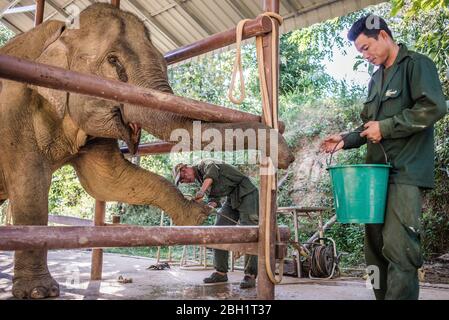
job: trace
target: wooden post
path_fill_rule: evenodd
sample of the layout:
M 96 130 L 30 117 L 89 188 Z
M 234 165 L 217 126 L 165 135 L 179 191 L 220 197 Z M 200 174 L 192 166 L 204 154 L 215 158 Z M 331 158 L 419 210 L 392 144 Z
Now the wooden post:
M 112 224 L 120 224 L 121 222 L 121 216 L 119 215 L 113 215 L 112 218 Z
M 155 262 L 159 263 L 160 261 L 161 246 L 158 246 L 157 249 L 157 255 L 156 259 L 157 261 Z M 160 221 L 160 225 L 161 227 L 163 226 L 164 218 L 164 213 L 165 212 L 161 211 Z
M 168 246 L 168 261 L 171 262 L 172 260 L 172 246 Z M 173 222 L 171 218 L 170 217 L 170 221 L 169 225 L 170 227 L 173 226 Z
M 34 27 L 35 27 L 41 24 L 43 21 L 44 14 L 45 0 L 36 0 L 36 5 L 35 16 Z
M 319 212 L 319 214 L 318 229 L 320 238 L 323 238 L 324 236 L 323 221 L 322 212 Z M 320 242 L 320 244 L 324 245 L 324 240 L 321 239 Z
M 206 246 L 203 246 L 202 249 L 203 249 L 204 263 L 204 267 L 206 270 L 207 266 L 207 251 Z
M 295 210 L 292 211 L 294 222 L 294 241 L 297 243 L 299 243 L 298 227 L 299 227 L 298 222 L 298 212 Z M 297 253 L 297 262 L 298 278 L 301 278 L 301 265 L 300 261 L 301 255 L 299 251 Z
M 180 266 L 184 266 L 185 264 L 187 252 L 186 249 L 187 251 L 187 246 L 185 245 L 184 244 L 183 249 L 180 262 Z
M 103 249 L 93 249 L 92 252 L 91 275 L 91 280 L 102 280 L 103 253 Z M 105 207 L 106 203 L 103 201 L 96 200 L 95 205 L 95 209 L 94 226 L 105 226 Z
M 119 8 L 120 8 L 120 0 L 111 0 L 111 4 L 116 7 Z
M 258 299 L 266 300 L 270 300 L 274 299 L 275 293 L 275 287 L 269 278 L 267 274 L 266 264 L 265 260 L 269 259 L 273 273 L 275 273 L 275 254 L 276 224 L 276 205 L 277 194 L 276 190 L 271 191 L 271 187 L 268 183 L 268 176 L 262 175 L 260 178 L 260 196 L 259 239 L 259 248 L 257 292 Z M 272 85 L 272 77 L 275 77 L 277 84 L 278 82 L 279 66 L 274 64 L 272 60 L 272 38 L 274 30 L 272 30 L 272 33 L 265 35 L 263 39 L 263 51 L 265 63 L 264 70 L 268 86 L 269 101 L 271 101 L 274 93 L 274 89 Z M 270 221 L 271 229 L 267 235 L 265 231 L 265 227 L 267 222 L 264 216 L 268 192 L 271 192 L 271 208 L 272 212 Z M 264 6 L 263 8 L 265 12 L 272 12 L 279 13 L 280 0 L 264 0 Z M 265 240 L 268 235 L 272 241 L 270 244 L 270 257 L 265 257 Z M 279 37 L 276 46 L 277 55 L 279 56 Z M 279 31 L 279 27 L 276 21 L 276 31 Z M 279 36 L 279 32 L 275 33 Z

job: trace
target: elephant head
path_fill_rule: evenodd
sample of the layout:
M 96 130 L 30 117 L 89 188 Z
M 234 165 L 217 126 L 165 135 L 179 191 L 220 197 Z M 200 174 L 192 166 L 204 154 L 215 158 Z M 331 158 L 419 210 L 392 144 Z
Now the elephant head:
M 167 80 L 167 71 L 165 61 L 162 55 L 153 45 L 148 31 L 142 22 L 133 14 L 121 11 L 109 4 L 95 4 L 83 11 L 79 18 L 79 28 L 73 29 L 66 28 L 61 22 L 58 27 L 51 26 L 54 33 L 49 37 L 48 44 L 36 60 L 41 63 L 48 64 L 83 73 L 93 74 L 106 78 L 167 92 L 172 92 Z M 131 151 L 135 151 L 139 140 L 140 127 L 123 118 L 124 106 L 118 103 L 52 89 L 36 87 L 40 95 L 53 105 L 56 115 L 62 119 L 66 113 L 80 129 L 88 136 L 121 139 L 127 143 Z M 47 23 L 43 28 L 50 28 Z

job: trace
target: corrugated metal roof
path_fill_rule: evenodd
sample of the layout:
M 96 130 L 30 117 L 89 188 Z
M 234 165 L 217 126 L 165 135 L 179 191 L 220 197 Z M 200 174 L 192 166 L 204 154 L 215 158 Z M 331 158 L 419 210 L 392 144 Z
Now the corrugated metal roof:
M 210 35 L 230 29 L 235 27 L 240 20 L 246 18 L 253 18 L 262 12 L 263 0 L 121 0 L 121 9 L 132 12 L 142 19 L 149 29 L 154 45 L 163 53 L 202 39 Z M 280 14 L 285 18 L 284 23 L 281 27 L 281 32 L 287 32 L 292 30 L 309 26 L 315 23 L 346 14 L 384 1 L 385 0 L 281 0 Z M 35 4 L 33 0 L 0 0 L 0 10 L 1 22 L 16 33 L 25 32 L 34 27 L 34 11 L 2 15 L 5 8 L 27 6 Z M 46 0 L 44 20 L 53 19 L 64 21 L 72 12 L 74 6 L 82 10 L 94 2 L 110 2 L 105 0 L 101 1 L 85 0 Z

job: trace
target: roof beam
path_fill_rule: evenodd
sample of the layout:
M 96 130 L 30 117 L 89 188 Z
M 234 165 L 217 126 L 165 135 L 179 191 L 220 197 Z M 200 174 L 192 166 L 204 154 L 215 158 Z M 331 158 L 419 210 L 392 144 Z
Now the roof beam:
M 63 5 L 63 7 L 59 7 L 59 5 L 56 9 L 55 7 L 58 4 L 54 3 L 55 6 L 50 6 L 56 11 L 54 11 L 45 18 L 44 21 L 50 20 L 52 18 L 58 13 L 62 15 L 66 18 L 70 18 L 71 17 L 71 13 L 69 13 L 64 9 L 66 8 L 73 4 L 76 1 L 74 0 L 70 0 L 69 2 Z M 86 0 L 91 4 L 94 2 L 91 0 Z
M 234 2 L 229 0 L 225 0 L 228 5 L 240 16 L 240 19 L 245 19 L 245 15 L 235 6 Z
M 300 9 L 295 12 L 289 14 L 285 16 L 284 15 L 284 20 L 285 20 L 297 15 L 301 15 L 320 8 L 322 7 L 329 6 L 334 3 L 336 3 L 344 0 L 328 0 L 328 2 L 324 3 L 319 3 L 306 7 Z
M 19 0 L 14 0 L 14 1 L 10 3 L 6 6 L 0 11 L 0 18 L 4 15 L 6 11 L 12 8 L 21 1 Z
M 215 32 L 206 26 L 203 21 L 200 20 L 185 4 L 184 1 L 179 0 L 175 0 L 175 1 L 179 8 L 193 20 L 200 26 L 207 35 L 213 35 Z
M 69 14 L 67 14 L 63 8 L 59 7 L 57 3 L 56 3 L 52 0 L 46 0 L 47 5 L 48 4 L 60 14 L 66 18 L 70 17 L 69 16 Z
M 69 15 L 64 9 L 59 7 L 57 3 L 54 2 L 54 0 L 45 0 L 46 5 L 47 4 L 55 10 L 64 17 L 68 19 Z M 34 14 L 32 14 L 28 11 L 33 11 L 31 10 L 27 11 L 24 11 L 19 13 L 23 13 L 28 17 L 34 21 Z M 73 0 L 69 3 L 69 4 L 73 3 Z M 17 3 L 21 1 L 19 0 L 20 1 L 15 0 L 17 1 Z M 20 12 L 16 12 L 14 13 L 18 13 Z M 66 7 L 68 5 L 67 3 Z M 15 9 L 17 8 L 12 8 Z M 1 13 L 0 16 L 1 18 Z M 13 3 L 10 4 L 13 4 L 14 2 Z
M 7 20 L 6 18 L 2 17 L 1 19 L 0 17 L 1 24 L 2 22 L 5 26 L 11 30 L 16 34 L 19 34 L 24 32 L 19 28 Z
M 3 14 L 4 15 L 17 13 L 21 13 L 26 12 L 33 11 L 36 9 L 36 5 L 31 5 L 27 6 L 24 6 L 11 8 L 6 10 Z
M 29 18 L 32 22 L 32 23 L 34 27 L 35 15 L 36 14 L 29 12 L 26 12 L 22 13 L 22 14 Z
M 229 1 L 237 10 L 243 14 L 243 18 L 254 18 L 255 16 L 251 11 L 245 4 L 244 1 L 229 0 Z
M 176 7 L 176 3 L 171 3 L 169 4 L 164 7 L 163 7 L 160 9 L 151 13 L 152 16 L 154 17 L 167 11 L 173 8 L 174 7 Z
M 292 0 L 283 0 L 282 3 L 287 7 L 289 12 L 297 12 L 298 10 L 297 6 L 294 4 Z
M 148 12 L 142 5 L 135 0 L 128 0 L 129 3 L 133 6 L 150 22 L 154 25 L 168 38 L 177 46 L 179 47 L 183 45 L 176 37 L 150 14 Z

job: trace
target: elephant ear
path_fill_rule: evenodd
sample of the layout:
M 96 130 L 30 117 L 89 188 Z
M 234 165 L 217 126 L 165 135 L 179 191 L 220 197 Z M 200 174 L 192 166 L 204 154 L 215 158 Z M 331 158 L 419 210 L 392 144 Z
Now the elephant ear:
M 63 27 L 47 38 L 47 40 L 44 46 L 44 50 L 36 60 L 36 62 L 49 65 L 55 66 L 66 69 L 69 69 L 69 49 L 64 39 L 63 32 L 64 34 L 64 27 Z M 68 93 L 64 91 L 58 90 L 37 86 L 31 86 L 37 93 L 49 102 L 54 107 L 54 111 L 61 120 L 64 116 L 67 105 L 67 101 Z

